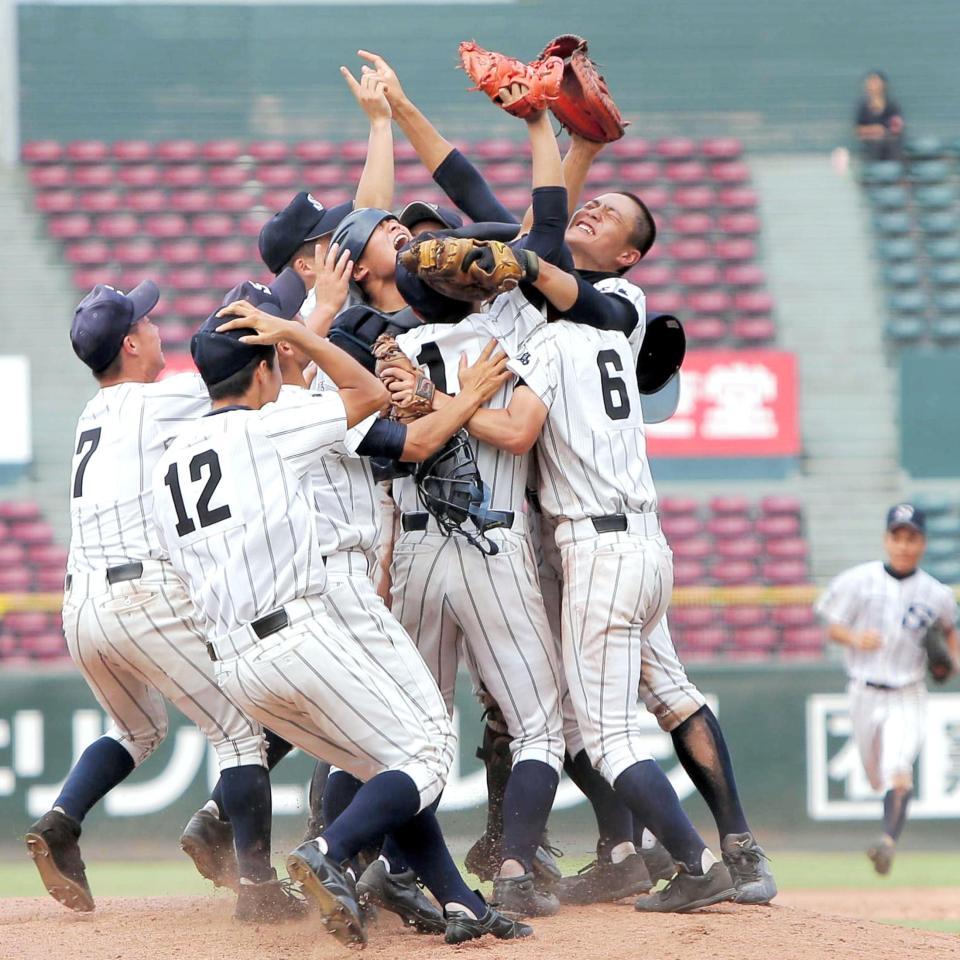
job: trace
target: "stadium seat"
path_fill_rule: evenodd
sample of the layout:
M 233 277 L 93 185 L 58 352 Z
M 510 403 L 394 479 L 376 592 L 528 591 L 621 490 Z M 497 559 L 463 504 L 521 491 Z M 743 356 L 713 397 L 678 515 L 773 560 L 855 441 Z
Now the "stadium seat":
M 332 159 L 336 154 L 336 147 L 332 142 L 323 140 L 316 140 L 312 141 L 304 141 L 296 144 L 293 149 L 294 156 L 303 164 L 322 164 Z
M 200 147 L 195 141 L 184 139 L 173 139 L 157 143 L 155 147 L 155 155 L 158 161 L 164 164 L 186 164 L 193 163 L 200 158 Z
M 905 153 L 912 160 L 935 160 L 945 153 L 945 145 L 940 138 L 930 135 L 910 137 L 905 144 Z
M 701 237 L 680 237 L 670 243 L 668 247 L 669 255 L 675 260 L 682 262 L 704 261 L 711 259 L 711 247 L 708 241 Z
M 608 149 L 612 155 L 623 160 L 633 160 L 646 158 L 651 153 L 651 147 L 648 141 L 638 137 L 631 136 L 612 143 Z
M 355 139 L 345 141 L 339 144 L 340 156 L 347 160 L 356 162 L 362 164 L 366 160 L 368 145 L 366 139 Z M 526 143 L 522 145 L 526 148 Z
M 65 152 L 66 159 L 75 164 L 101 164 L 109 160 L 110 151 L 108 145 L 102 141 L 96 140 L 81 140 L 68 143 Z
M 45 545 L 53 542 L 53 530 L 51 526 L 41 519 L 11 522 L 9 531 L 11 539 L 26 545 Z
M 723 234 L 734 235 L 754 236 L 760 232 L 760 221 L 756 214 L 745 212 L 720 213 L 717 223 L 719 229 Z
M 232 213 L 243 213 L 252 209 L 257 201 L 254 195 L 245 189 L 232 189 L 212 192 L 212 209 L 217 212 Z
M 697 145 L 693 140 L 683 137 L 669 137 L 658 141 L 654 146 L 654 153 L 666 160 L 676 161 L 681 160 L 689 160 L 697 156 Z
M 209 164 L 233 164 L 244 155 L 244 145 L 239 141 L 228 139 L 221 139 L 205 142 L 200 147 L 199 158 Z
M 717 584 L 730 586 L 739 585 L 746 585 L 756 581 L 757 569 L 754 563 L 747 561 L 733 561 L 725 560 L 716 562 L 710 566 L 711 577 Z
M 722 621 L 728 627 L 735 630 L 746 628 L 766 626 L 768 622 L 768 608 L 757 605 L 736 605 L 723 608 L 722 613 Z
M 878 244 L 878 253 L 882 259 L 889 262 L 911 260 L 915 258 L 917 254 L 916 244 L 911 237 L 894 237 L 881 240 Z
M 698 212 L 677 213 L 669 222 L 669 232 L 683 236 L 703 236 L 712 233 L 715 228 L 714 218 L 709 214 Z
M 113 247 L 112 258 L 120 265 L 146 265 L 156 260 L 156 248 L 153 241 L 144 239 L 119 240 Z
M 952 289 L 945 289 L 937 292 L 934 297 L 934 302 L 936 309 L 943 318 L 960 316 L 960 291 Z
M 717 194 L 713 187 L 703 185 L 678 187 L 674 192 L 672 199 L 673 205 L 681 210 L 696 211 L 702 211 L 711 210 L 717 203 Z
M 160 184 L 166 187 L 179 190 L 190 188 L 198 188 L 206 185 L 207 177 L 206 169 L 202 165 L 185 163 L 162 167 L 160 174 Z
M 908 288 L 917 286 L 922 281 L 922 274 L 918 265 L 914 262 L 901 262 L 891 264 L 884 268 L 882 273 L 885 283 L 890 286 Z
M 907 175 L 909 181 L 917 185 L 931 185 L 940 184 L 946 181 L 950 173 L 950 168 L 948 164 L 940 160 L 932 160 L 913 163 L 909 167 Z
M 679 586 L 697 585 L 704 583 L 706 578 L 704 567 L 701 561 L 679 557 L 674 558 L 674 585 Z
M 920 287 L 890 292 L 887 298 L 888 309 L 892 315 L 917 315 L 922 314 L 926 311 L 928 304 L 927 294 Z
M 717 195 L 717 205 L 724 210 L 754 210 L 758 204 L 758 195 L 753 189 L 743 186 L 729 186 L 720 190 Z
M 802 503 L 798 497 L 784 494 L 766 495 L 759 501 L 759 507 L 762 517 L 780 517 L 784 516 L 799 517 L 802 511 Z
M 716 609 L 710 606 L 691 606 L 684 605 L 671 608 L 669 615 L 670 626 L 690 630 L 713 626 L 716 622 Z
M 732 263 L 754 260 L 757 254 L 755 242 L 751 239 L 744 237 L 729 237 L 716 240 L 713 247 L 712 253 L 718 260 Z
M 67 246 L 66 253 L 66 258 L 69 263 L 77 265 L 107 264 L 111 257 L 111 248 L 101 240 L 77 240 Z
M 277 163 L 279 164 L 262 164 L 256 168 L 255 177 L 264 187 L 274 189 L 283 189 L 291 191 L 291 196 L 288 200 L 292 198 L 292 194 L 300 185 L 300 173 L 298 168 L 291 165 Z
M 504 163 L 490 164 L 483 170 L 488 182 L 495 185 L 523 186 L 530 180 L 530 170 L 524 163 Z M 405 173 L 402 181 L 407 184 L 421 183 L 425 184 L 433 180 L 428 171 L 422 167 L 415 167 Z
M 955 205 L 956 197 L 953 187 L 946 185 L 920 187 L 916 189 L 913 196 L 914 202 L 919 209 L 924 211 L 943 210 L 949 210 Z
M 757 626 L 737 629 L 734 633 L 733 642 L 736 649 L 743 653 L 768 653 L 776 647 L 780 638 L 779 632 L 771 627 Z
M 932 260 L 940 262 L 947 261 L 960 261 L 960 237 L 953 236 L 928 240 L 925 245 L 926 253 Z
M 245 241 L 233 238 L 228 238 L 221 240 L 212 240 L 204 245 L 204 259 L 213 264 L 242 264 L 254 257 L 254 252 Z
M 904 236 L 911 233 L 913 225 L 912 218 L 905 212 L 887 212 L 876 215 L 873 220 L 874 228 L 881 234 L 885 236 Z
M 236 235 L 235 218 L 227 214 L 215 213 L 197 215 L 192 218 L 191 230 L 194 235 L 200 238 L 226 238 Z
M 798 560 L 771 560 L 761 564 L 761 577 L 772 585 L 793 585 L 807 583 L 809 576 L 806 563 Z
M 130 238 L 137 236 L 141 231 L 141 226 L 139 218 L 133 214 L 121 213 L 102 216 L 97 218 L 94 228 L 95 233 L 103 237 L 111 239 Z
M 719 184 L 745 184 L 750 182 L 750 172 L 746 164 L 738 161 L 711 163 L 707 171 L 709 180 Z
M 158 247 L 159 258 L 171 264 L 191 264 L 201 261 L 203 254 L 203 247 L 199 241 L 189 236 L 182 236 L 167 241 L 161 242 Z
M 743 143 L 739 140 L 730 136 L 704 139 L 700 144 L 700 154 L 709 160 L 722 161 L 736 160 L 741 157 L 743 150 Z
M 802 537 L 785 537 L 768 541 L 766 545 L 766 554 L 772 559 L 797 560 L 805 560 L 807 556 L 807 543 Z
M 922 214 L 918 219 L 919 227 L 927 236 L 951 236 L 960 232 L 960 220 L 954 212 L 949 210 L 940 210 Z
M 776 337 L 776 324 L 767 316 L 748 316 L 734 319 L 730 329 L 731 335 L 737 340 L 749 344 L 755 344 L 768 343 Z
M 937 516 L 950 513 L 954 510 L 955 504 L 952 498 L 931 493 L 921 493 L 910 498 L 910 502 L 925 512 L 928 517 Z
M 39 190 L 48 189 L 66 188 L 71 182 L 69 167 L 58 165 L 51 166 L 39 166 L 31 168 L 29 172 L 29 179 L 33 187 Z
M 671 162 L 666 164 L 663 174 L 667 182 L 678 184 L 688 184 L 709 182 L 710 178 L 707 168 L 701 163 L 697 161 L 689 161 L 685 162 Z
M 118 212 L 125 207 L 125 198 L 115 191 L 107 188 L 102 190 L 91 190 L 82 192 L 76 195 L 78 207 L 86 212 L 95 213 L 107 213 Z
M 301 168 L 301 182 L 311 190 L 318 194 L 320 200 L 325 199 L 321 188 L 341 185 L 346 181 L 348 176 L 344 167 L 336 163 L 329 163 L 321 165 Z
M 241 188 L 247 186 L 252 176 L 245 167 L 238 165 L 215 165 L 207 168 L 206 178 L 208 184 L 212 187 L 225 190 Z
M 705 537 L 694 537 L 677 541 L 675 545 L 678 554 L 683 556 L 686 559 L 691 559 L 704 560 L 714 555 L 715 551 L 713 541 Z
M 753 531 L 753 521 L 745 513 L 723 513 L 710 517 L 706 523 L 706 528 L 712 536 L 718 539 L 738 538 L 745 537 Z
M 647 299 L 647 307 L 649 311 L 677 315 L 681 310 L 684 304 L 684 299 L 681 294 L 675 291 L 667 290 L 656 290 Z
M 714 547 L 716 555 L 724 559 L 745 560 L 754 560 L 760 557 L 763 552 L 763 546 L 760 540 L 754 537 L 730 538 L 723 537 L 716 540 Z
M 675 514 L 677 515 L 661 515 L 661 524 L 665 534 L 672 544 L 678 545 L 680 541 L 684 541 L 689 538 L 699 536 L 703 531 L 703 522 L 695 515 Z M 681 548 L 677 545 L 676 550 Z
M 687 264 L 679 267 L 676 273 L 676 280 L 685 286 L 692 287 L 716 287 L 721 283 L 720 270 L 714 263 L 704 263 L 702 264 Z
M 397 168 L 395 177 L 397 184 L 409 187 L 420 187 L 433 186 L 433 180 L 429 171 L 420 165 L 415 164 Z M 503 164 L 507 169 L 508 179 L 490 181 L 500 185 L 517 184 L 522 184 L 525 180 L 516 178 L 516 167 L 511 164 Z M 529 203 L 529 189 L 526 189 L 527 197 Z M 529 180 L 529 171 L 526 171 L 526 179 Z
M 684 631 L 679 644 L 683 649 L 683 658 L 691 660 L 716 657 L 728 640 L 726 631 L 720 627 L 710 627 L 694 631 Z
M 213 295 L 204 293 L 205 294 L 187 294 L 175 297 L 172 302 L 172 306 L 175 313 L 182 318 L 195 324 L 199 324 L 207 318 L 221 306 L 221 298 Z
M 159 167 L 153 164 L 136 164 L 128 166 L 121 166 L 116 172 L 116 177 L 119 182 L 130 189 L 131 194 L 138 189 L 148 189 L 161 185 L 161 171 Z
M 659 183 L 661 179 L 661 169 L 659 164 L 653 161 L 640 161 L 636 162 L 625 163 L 620 166 L 619 174 L 622 182 L 630 188 L 639 188 L 640 193 L 647 186 Z
M 692 344 L 703 347 L 720 346 L 727 336 L 728 325 L 724 319 L 720 317 L 695 316 L 684 319 L 683 324 L 687 340 Z
M 144 140 L 122 140 L 111 143 L 110 154 L 115 161 L 121 164 L 141 164 L 150 162 L 154 156 L 154 148 L 151 142 Z
M 877 161 L 864 164 L 861 176 L 864 184 L 897 184 L 904 178 L 904 167 L 899 161 Z
M 0 519 L 8 524 L 27 521 L 39 520 L 42 515 L 39 505 L 35 501 L 27 500 L 0 500 Z
M 11 540 L 0 544 L 0 568 L 5 568 L 18 567 L 24 564 L 26 555 L 25 547 L 18 540 Z
M 883 210 L 901 210 L 907 207 L 909 202 L 909 193 L 904 187 L 897 185 L 887 185 L 871 189 L 868 194 L 870 200 L 875 208 Z
M 162 213 L 145 216 L 143 220 L 143 230 L 147 236 L 155 239 L 180 237 L 186 234 L 187 228 L 187 220 L 184 216 L 174 213 Z
M 63 147 L 58 141 L 48 140 L 31 141 L 24 144 L 21 150 L 21 158 L 24 164 L 47 164 L 58 163 L 62 160 L 64 153 Z
M 725 267 L 721 275 L 722 282 L 731 287 L 755 287 L 763 285 L 765 278 L 763 270 L 758 264 L 736 264 Z
M 669 286 L 674 280 L 674 270 L 667 264 L 660 264 L 653 262 L 648 262 L 644 260 L 629 272 L 629 279 L 644 288 L 651 287 L 662 287 Z
M 693 497 L 689 497 L 673 495 L 668 495 L 659 499 L 659 507 L 661 515 L 670 517 L 681 516 L 695 516 L 699 509 L 699 501 Z
M 588 191 L 591 187 L 595 188 L 599 185 L 607 185 L 620 182 L 618 170 L 618 165 L 604 161 L 596 161 L 591 165 L 587 179 Z M 524 166 L 527 174 L 525 179 L 529 181 L 529 166 Z
M 75 165 L 71 170 L 71 181 L 74 186 L 83 189 L 107 188 L 113 186 L 115 181 L 115 175 L 113 166 L 99 164 Z
M 771 613 L 771 618 L 774 625 L 782 627 L 804 627 L 816 625 L 816 617 L 812 606 L 808 604 L 790 604 L 773 607 Z
M 195 292 L 205 290 L 209 284 L 209 271 L 205 266 L 199 265 L 173 267 L 169 272 L 167 279 L 168 285 L 177 291 Z
M 92 223 L 91 218 L 84 214 L 68 214 L 50 218 L 48 222 L 48 233 L 54 238 L 64 240 L 84 238 L 89 235 Z
M 713 289 L 709 290 L 695 290 L 690 292 L 686 301 L 687 308 L 695 313 L 708 315 L 721 314 L 731 309 L 733 299 L 730 294 L 721 289 Z
M 931 331 L 933 336 L 939 340 L 955 340 L 960 339 L 960 317 L 954 316 L 949 317 L 934 318 L 931 325 Z

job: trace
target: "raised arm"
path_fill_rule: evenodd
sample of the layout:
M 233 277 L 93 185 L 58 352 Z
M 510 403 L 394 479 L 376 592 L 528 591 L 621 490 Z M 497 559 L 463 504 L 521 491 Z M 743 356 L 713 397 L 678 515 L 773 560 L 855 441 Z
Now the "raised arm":
M 357 188 L 355 203 L 356 208 L 372 207 L 387 209 L 392 208 L 394 192 L 394 158 L 391 110 L 385 94 L 385 84 L 374 71 L 364 69 L 358 82 L 345 66 L 341 66 L 340 71 L 369 121 L 370 127 L 366 160 Z

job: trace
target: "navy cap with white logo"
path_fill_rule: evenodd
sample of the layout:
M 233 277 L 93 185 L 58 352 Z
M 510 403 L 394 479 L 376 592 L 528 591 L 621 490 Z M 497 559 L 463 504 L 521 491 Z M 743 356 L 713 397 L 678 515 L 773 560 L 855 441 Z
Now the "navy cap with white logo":
M 77 305 L 71 327 L 70 336 L 75 353 L 95 373 L 103 372 L 117 356 L 124 340 L 134 323 L 146 316 L 156 305 L 159 299 L 159 290 L 153 281 L 145 280 L 127 294 L 107 284 L 99 284 Z
M 191 340 L 191 354 L 204 382 L 209 386 L 221 382 L 240 370 L 263 351 L 263 346 L 244 343 L 239 338 L 256 332 L 248 327 L 219 333 L 216 328 L 230 320 L 230 316 L 220 317 L 214 311 Z M 305 289 L 302 279 L 290 268 L 286 268 L 270 286 L 251 281 L 243 281 L 226 294 L 223 301 L 224 306 L 237 300 L 245 300 L 267 313 L 285 319 L 291 319 L 297 315 L 305 297 Z
M 457 229 L 463 225 L 463 219 L 455 210 L 425 201 L 413 201 L 405 206 L 398 218 L 403 225 L 412 230 L 414 226 L 425 221 L 433 221 L 438 222 L 448 229 Z
M 341 221 L 354 208 L 351 200 L 328 208 L 311 194 L 303 191 L 296 195 L 286 207 L 277 213 L 261 228 L 258 240 L 259 252 L 264 263 L 274 274 L 279 274 L 289 262 L 299 248 L 309 241 L 329 235 L 335 230 Z
M 926 535 L 926 516 L 923 510 L 907 503 L 903 503 L 891 507 L 887 513 L 886 526 L 887 531 L 891 532 L 902 527 L 906 527 Z

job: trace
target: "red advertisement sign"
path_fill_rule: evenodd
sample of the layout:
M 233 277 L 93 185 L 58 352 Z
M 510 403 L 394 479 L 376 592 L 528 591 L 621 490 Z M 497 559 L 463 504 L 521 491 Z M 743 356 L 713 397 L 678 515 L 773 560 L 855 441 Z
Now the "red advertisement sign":
M 648 450 L 652 457 L 778 457 L 797 456 L 800 450 L 796 356 L 792 353 L 771 350 L 739 351 L 688 351 L 682 368 L 679 407 L 674 416 L 663 423 L 647 426 Z

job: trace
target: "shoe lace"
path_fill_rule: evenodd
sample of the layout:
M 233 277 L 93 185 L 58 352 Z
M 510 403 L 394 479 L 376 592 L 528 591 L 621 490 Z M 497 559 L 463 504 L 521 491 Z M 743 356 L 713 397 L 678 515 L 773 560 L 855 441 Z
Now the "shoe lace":
M 290 899 L 305 903 L 307 902 L 307 898 L 303 893 L 301 884 L 297 881 L 290 878 L 285 878 L 277 881 L 277 882 L 283 894 Z
M 577 871 L 577 875 L 580 876 L 588 873 L 598 868 L 599 864 L 599 860 L 595 859 L 584 866 Z

